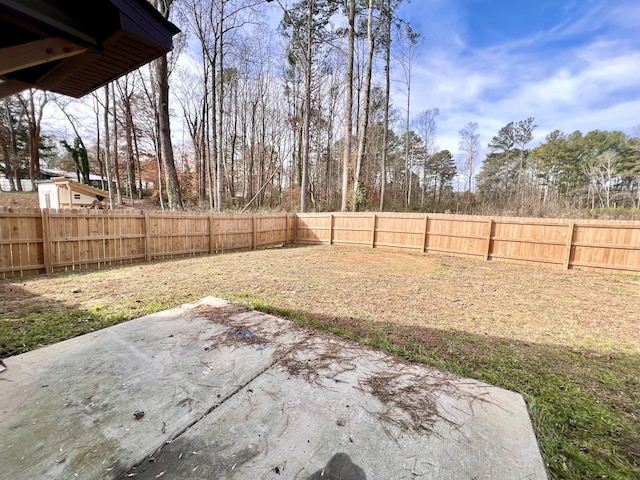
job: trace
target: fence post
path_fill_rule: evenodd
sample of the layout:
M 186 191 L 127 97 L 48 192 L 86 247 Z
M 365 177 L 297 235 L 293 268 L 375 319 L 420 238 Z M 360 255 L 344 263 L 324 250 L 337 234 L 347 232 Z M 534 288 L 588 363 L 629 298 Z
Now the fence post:
M 41 209 L 41 216 L 43 239 L 43 250 L 45 270 L 47 274 L 52 272 L 51 247 L 50 243 L 49 220 L 49 209 Z
M 491 251 L 492 237 L 493 227 L 494 223 L 493 219 L 490 218 L 488 222 L 488 231 L 486 240 L 485 255 L 485 260 L 489 260 Z
M 209 222 L 208 221 L 209 229 L 209 254 L 211 255 L 215 253 L 214 229 L 214 224 L 213 215 L 209 214 L 208 216 Z
M 144 213 L 144 228 L 145 240 L 144 242 L 145 258 L 146 263 L 151 261 L 151 246 L 150 223 L 150 214 L 147 210 Z
M 298 215 L 299 214 L 295 213 L 293 215 L 293 243 L 296 244 L 297 242 L 297 236 Z
M 565 250 L 563 266 L 565 270 L 569 269 L 570 265 L 571 250 L 573 245 L 573 240 L 575 229 L 575 222 L 570 222 L 568 227 L 567 240 Z
M 256 220 L 256 216 L 252 214 L 252 250 L 256 250 L 257 248 L 257 241 Z
M 371 248 L 375 248 L 376 233 L 377 215 L 375 214 L 373 214 L 372 221 L 372 231 Z
M 329 244 L 332 245 L 333 245 L 333 237 L 334 219 L 334 215 L 332 214 L 330 214 L 330 220 L 329 239 Z
M 427 251 L 428 237 L 429 216 L 425 213 L 425 224 L 423 233 L 422 244 L 422 253 L 424 253 Z

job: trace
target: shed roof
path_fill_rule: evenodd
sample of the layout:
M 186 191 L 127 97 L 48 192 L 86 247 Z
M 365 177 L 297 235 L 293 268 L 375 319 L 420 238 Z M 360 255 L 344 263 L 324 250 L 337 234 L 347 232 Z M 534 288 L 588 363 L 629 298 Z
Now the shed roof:
M 48 181 L 42 181 L 38 183 L 43 184 L 52 183 L 56 185 L 65 185 L 73 191 L 79 193 L 95 197 L 99 196 L 104 198 L 108 198 L 108 192 L 103 190 L 98 189 L 75 181 L 64 177 L 56 177 Z
M 78 98 L 170 51 L 172 47 L 172 37 L 179 32 L 178 28 L 167 20 L 145 0 L 95 0 L 80 2 L 73 0 L 0 0 L 0 98 L 33 87 Z

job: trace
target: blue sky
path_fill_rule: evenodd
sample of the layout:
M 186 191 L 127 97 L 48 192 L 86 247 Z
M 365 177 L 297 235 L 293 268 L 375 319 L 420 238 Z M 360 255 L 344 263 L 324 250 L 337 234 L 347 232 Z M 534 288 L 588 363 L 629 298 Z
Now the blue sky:
M 458 152 L 458 131 L 471 121 L 479 123 L 480 143 L 484 148 L 500 128 L 509 122 L 535 117 L 538 127 L 532 146 L 544 140 L 546 134 L 556 129 L 569 133 L 579 129 L 584 133 L 593 130 L 622 130 L 629 135 L 640 122 L 640 2 L 636 0 L 510 0 L 414 0 L 402 6 L 400 13 L 422 35 L 412 75 L 412 114 L 436 107 L 440 109 L 436 142 L 440 148 Z M 403 105 L 402 94 L 398 91 L 396 104 Z

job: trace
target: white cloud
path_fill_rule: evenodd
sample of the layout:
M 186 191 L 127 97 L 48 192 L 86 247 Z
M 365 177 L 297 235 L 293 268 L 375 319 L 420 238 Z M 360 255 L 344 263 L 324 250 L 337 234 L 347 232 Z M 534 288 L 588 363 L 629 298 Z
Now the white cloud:
M 624 26 L 632 23 L 620 13 L 622 8 L 607 8 L 603 2 L 594 2 L 581 18 L 570 18 L 562 24 L 526 37 L 484 49 L 465 48 L 458 32 L 451 32 L 448 37 L 426 46 L 422 52 L 420 64 L 414 68 L 412 107 L 414 113 L 435 107 L 440 108 L 437 144 L 453 152 L 458 151 L 458 131 L 471 121 L 478 122 L 483 147 L 506 123 L 534 116 L 539 127 L 534 143 L 541 141 L 548 132 L 557 129 L 570 133 L 575 130 L 588 131 L 597 129 L 628 131 L 639 123 L 640 95 L 637 86 L 637 73 L 640 68 L 640 50 L 629 39 L 629 33 L 625 33 Z M 629 5 L 629 17 L 639 19 L 640 7 Z M 455 24 L 456 18 L 450 15 L 438 31 L 445 31 L 447 26 Z

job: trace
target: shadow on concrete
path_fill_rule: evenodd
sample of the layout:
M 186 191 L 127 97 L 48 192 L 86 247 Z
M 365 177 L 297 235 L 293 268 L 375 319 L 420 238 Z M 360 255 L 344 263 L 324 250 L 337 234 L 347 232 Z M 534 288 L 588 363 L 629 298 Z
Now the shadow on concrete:
M 308 477 L 308 480 L 367 480 L 367 476 L 362 468 L 352 462 L 351 458 L 346 453 L 338 453 L 333 456 L 325 467 L 319 470 L 312 475 Z

